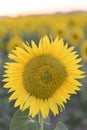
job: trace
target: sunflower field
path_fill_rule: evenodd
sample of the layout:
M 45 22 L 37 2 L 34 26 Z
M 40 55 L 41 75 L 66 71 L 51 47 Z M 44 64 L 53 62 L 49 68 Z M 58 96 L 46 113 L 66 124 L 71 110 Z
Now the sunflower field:
M 49 122 L 50 119 L 50 124 L 48 123 L 46 127 L 45 130 L 53 130 L 54 129 L 57 122 L 63 122 L 67 126 L 69 130 L 87 130 L 87 75 L 86 77 L 87 69 L 87 13 L 80 12 L 78 13 L 70 13 L 64 14 L 60 13 L 60 14 L 49 15 L 21 16 L 13 18 L 9 17 L 0 17 L 0 130 L 9 130 L 12 117 L 17 110 L 19 106 L 17 105 L 14 109 L 15 100 L 14 100 L 9 103 L 9 99 L 15 99 L 13 98 L 8 98 L 11 96 L 12 90 L 8 91 L 9 87 L 5 88 L 3 87 L 6 83 L 2 82 L 5 69 L 3 66 L 4 66 L 6 62 L 10 62 L 15 59 L 16 61 L 16 58 L 11 58 L 13 55 L 13 51 L 16 55 L 16 48 L 18 47 L 22 48 L 17 51 L 19 55 L 18 54 L 19 58 L 21 55 L 21 51 L 25 46 L 25 50 L 27 48 L 23 43 L 29 44 L 31 47 L 32 45 L 35 50 L 35 46 L 33 42 L 32 44 L 32 39 L 36 44 L 38 47 L 39 45 L 40 38 L 46 36 L 50 39 L 50 42 L 55 40 L 57 36 L 59 39 L 63 39 L 64 45 L 67 43 L 69 47 L 75 47 L 74 49 L 79 55 L 79 60 L 81 56 L 82 58 L 81 64 L 83 65 L 81 68 L 84 73 L 85 71 L 85 77 L 81 79 L 81 74 L 75 75 L 80 78 L 79 81 L 84 85 L 81 87 L 81 91 L 75 91 L 78 93 L 71 92 L 72 94 L 71 99 L 66 102 L 68 103 L 63 105 L 65 105 L 65 109 L 57 115 L 55 117 L 52 112 L 49 113 L 49 117 L 48 122 Z M 26 72 L 23 76 L 25 76 L 25 84 L 29 84 L 28 83 L 26 79 L 27 77 L 26 73 L 28 72 L 28 73 L 29 79 L 33 80 L 31 79 L 31 75 L 29 75 L 31 71 L 27 72 L 29 71 L 25 68 Z M 43 97 L 49 98 L 44 93 L 44 89 L 41 95 L 38 95 L 38 89 L 36 95 L 36 96 L 42 98 L 42 95 L 45 95 Z M 62 77 L 59 75 L 62 79 L 63 80 L 66 74 L 65 69 L 63 74 Z M 73 69 L 79 73 L 78 69 L 74 67 L 77 67 L 75 66 L 71 66 L 72 68 Z M 39 61 L 41 59 L 37 59 L 39 63 L 41 64 L 45 62 L 44 57 L 42 62 Z M 15 82 L 11 81 L 10 81 L 12 85 L 12 82 L 16 85 L 19 83 L 16 79 Z M 51 60 L 48 60 L 49 56 L 47 56 L 47 60 L 50 64 L 50 65 L 55 66 L 49 61 Z M 61 43 L 59 48 L 64 48 Z M 41 77 L 45 79 L 47 76 L 47 72 L 45 76 L 46 77 Z M 6 68 L 7 67 L 11 65 L 6 64 Z M 37 70 L 38 73 L 42 72 L 42 70 L 39 71 Z M 54 69 L 51 69 L 51 70 L 53 74 Z M 8 72 L 6 73 L 9 73 L 10 77 L 13 76 Z M 56 63 L 56 60 L 52 59 L 55 63 Z M 61 73 L 62 73 L 61 69 L 62 65 L 59 69 L 60 69 Z M 56 75 L 54 75 L 54 79 L 56 79 Z M 26 66 L 30 67 L 31 69 L 33 68 L 28 65 Z M 10 71 L 13 67 L 15 66 L 11 66 Z M 65 59 L 59 59 L 62 61 Z M 33 71 L 32 72 L 32 74 L 34 78 Z M 70 61 L 72 62 L 73 57 Z M 56 64 L 57 65 L 60 65 L 60 63 Z M 42 112 L 43 117 L 45 116 Z M 67 44 L 66 46 L 65 50 L 67 48 Z M 19 65 L 20 69 L 21 71 L 21 68 Z M 27 85 L 26 85 L 26 89 L 27 89 Z M 31 87 L 30 90 L 32 92 Z M 51 93 L 54 91 L 53 89 Z M 74 90 L 70 90 L 68 91 L 72 91 Z M 30 112 L 34 114 L 36 113 Z M 17 130 L 19 129 L 15 129 L 13 130 Z M 26 57 L 23 58 L 27 59 Z M 48 95 L 50 96 L 49 92 Z M 50 47 L 50 45 L 47 46 Z M 67 98 L 69 98 L 68 95 Z M 27 52 L 26 55 L 27 57 Z M 7 57 L 9 56 L 10 58 Z M 35 84 L 37 83 L 36 81 Z

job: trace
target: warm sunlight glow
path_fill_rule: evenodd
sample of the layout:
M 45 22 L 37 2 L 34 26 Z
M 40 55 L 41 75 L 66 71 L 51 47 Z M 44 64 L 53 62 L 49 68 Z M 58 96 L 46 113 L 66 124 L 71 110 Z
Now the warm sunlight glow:
M 56 12 L 64 12 L 76 10 L 81 10 L 85 11 L 87 8 L 87 3 L 86 5 L 87 1 L 85 0 L 79 0 L 75 1 L 71 0 L 23 0 L 25 1 L 19 0 L 9 0 L 5 1 L 7 0 L 4 0 L 0 1 L 0 16 L 4 16 L 8 15 L 12 16 L 15 15 L 13 16 L 17 15 L 36 14 L 47 14 L 45 13 L 50 14 Z

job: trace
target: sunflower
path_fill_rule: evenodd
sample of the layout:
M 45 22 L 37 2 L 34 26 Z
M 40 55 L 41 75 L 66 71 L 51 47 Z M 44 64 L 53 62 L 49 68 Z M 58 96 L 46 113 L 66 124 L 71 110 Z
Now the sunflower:
M 7 62 L 5 66 L 4 67 L 6 68 L 3 81 L 7 82 L 4 86 L 5 88 L 9 88 L 9 92 L 13 92 L 11 96 L 9 97 L 9 101 L 14 100 L 15 98 L 15 102 L 14 106 L 16 107 L 19 106 L 20 110 L 24 111 L 25 109 L 29 108 L 29 115 L 33 117 L 39 113 L 40 112 L 43 118 L 47 117 L 49 113 L 49 111 L 52 111 L 54 115 L 58 114 L 64 107 L 64 105 L 70 97 L 71 94 L 76 94 L 76 90 L 80 90 L 81 89 L 77 86 L 82 86 L 82 84 L 76 80 L 84 77 L 84 72 L 82 72 L 79 68 L 82 66 L 78 63 L 81 62 L 81 58 L 77 58 L 78 56 L 77 52 L 73 51 L 74 47 L 72 47 L 68 48 L 68 42 L 65 46 L 62 39 L 58 40 L 58 36 L 54 41 L 51 42 L 47 36 L 45 36 L 40 39 L 39 44 L 40 45 L 36 46 L 35 42 L 31 40 L 32 46 L 31 48 L 29 45 L 23 43 L 24 49 L 17 46 L 15 51 L 14 49 L 10 55 L 9 53 L 9 58 L 13 60 L 13 62 Z
M 53 33 L 54 38 L 57 34 L 61 39 L 62 37 L 65 38 L 66 34 L 66 30 L 65 32 L 66 28 L 66 24 L 65 23 L 61 23 L 59 24 L 55 24 L 55 27 L 54 25 L 52 30 L 54 31 L 52 31 Z
M 84 41 L 81 46 L 80 51 L 81 49 L 81 54 L 84 60 L 87 61 L 87 41 Z
M 84 38 L 84 34 L 82 29 L 78 28 L 74 28 L 70 29 L 70 30 L 71 31 L 67 30 L 69 32 L 66 32 L 67 36 L 66 34 L 66 40 L 70 42 L 72 44 L 70 45 L 75 45 L 75 46 L 79 44 Z
M 24 47 L 22 45 L 22 39 L 16 35 L 15 36 L 11 38 L 11 39 L 7 45 L 7 51 L 10 52 L 15 49 L 17 48 L 15 47 L 22 47 L 20 48 Z
M 6 36 L 7 32 L 6 28 L 1 24 L 0 31 L 0 40 L 4 38 Z

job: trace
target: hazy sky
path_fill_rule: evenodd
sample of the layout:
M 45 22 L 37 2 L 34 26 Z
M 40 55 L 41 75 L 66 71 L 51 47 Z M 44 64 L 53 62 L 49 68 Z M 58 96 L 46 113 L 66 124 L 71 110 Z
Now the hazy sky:
M 59 12 L 57 11 L 65 12 L 75 10 L 87 10 L 87 0 L 0 0 L 0 16 L 9 15 L 14 16 L 12 15 L 28 14 L 39 14 L 50 13 Z

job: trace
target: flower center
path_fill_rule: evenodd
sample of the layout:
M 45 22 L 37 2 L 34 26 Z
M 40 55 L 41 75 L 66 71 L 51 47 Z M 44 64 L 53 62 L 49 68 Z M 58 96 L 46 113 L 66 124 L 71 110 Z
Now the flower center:
M 85 53 L 87 56 L 87 46 L 85 49 Z
M 55 92 L 62 84 L 66 78 L 67 74 L 65 68 L 61 62 L 56 58 L 50 55 L 46 54 L 44 55 L 42 55 L 35 57 L 28 61 L 28 62 L 25 66 L 23 74 L 23 80 L 24 86 L 27 92 L 31 95 L 35 96 L 37 98 L 43 99 L 47 99 L 51 97 L 52 97 L 52 96 Z
M 75 40 L 78 39 L 78 35 L 76 34 L 74 34 L 73 37 Z

